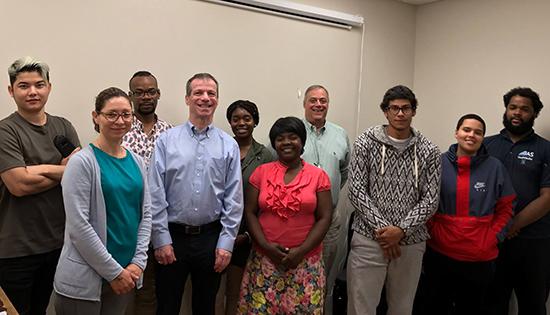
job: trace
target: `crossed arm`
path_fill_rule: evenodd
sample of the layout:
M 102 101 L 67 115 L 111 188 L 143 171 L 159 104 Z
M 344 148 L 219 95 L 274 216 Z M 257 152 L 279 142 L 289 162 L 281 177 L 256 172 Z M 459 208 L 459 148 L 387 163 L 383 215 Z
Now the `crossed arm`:
M 0 176 L 8 189 L 13 196 L 21 197 L 42 192 L 52 188 L 59 184 L 63 175 L 67 162 L 79 149 L 77 148 L 72 154 L 61 161 L 60 165 L 46 164 L 33 165 L 24 167 L 17 167 L 9 169 L 1 173 Z

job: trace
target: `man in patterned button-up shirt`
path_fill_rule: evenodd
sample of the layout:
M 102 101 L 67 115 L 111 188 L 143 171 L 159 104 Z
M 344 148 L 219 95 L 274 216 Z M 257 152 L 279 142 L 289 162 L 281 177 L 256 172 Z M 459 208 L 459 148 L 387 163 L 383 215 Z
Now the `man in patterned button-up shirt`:
M 137 154 L 143 157 L 148 168 L 154 148 L 155 142 L 161 132 L 162 133 L 173 126 L 158 118 L 155 112 L 161 94 L 158 85 L 157 80 L 154 75 L 146 71 L 138 71 L 131 78 L 129 84 L 130 89 L 129 94 L 133 104 L 135 118 L 132 124 L 132 129 L 123 137 L 123 145 Z
M 157 80 L 154 75 L 147 71 L 138 71 L 132 77 L 129 82 L 129 94 L 134 107 L 134 120 L 130 131 L 124 136 L 123 141 L 124 146 L 142 157 L 148 168 L 158 135 L 173 126 L 158 118 L 155 112 L 160 96 Z M 144 275 L 144 281 L 142 289 L 136 291 L 136 295 L 133 305 L 129 306 L 127 313 L 128 315 L 139 314 L 148 314 L 152 315 L 156 313 L 156 302 L 154 282 L 154 254 L 150 250 L 148 254 L 149 258 Z

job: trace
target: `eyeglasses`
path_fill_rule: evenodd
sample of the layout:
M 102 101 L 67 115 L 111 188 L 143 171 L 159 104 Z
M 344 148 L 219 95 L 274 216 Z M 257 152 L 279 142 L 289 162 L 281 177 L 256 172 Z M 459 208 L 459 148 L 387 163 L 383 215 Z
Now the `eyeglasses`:
M 140 98 L 145 96 L 146 94 L 150 96 L 150 97 L 154 97 L 158 95 L 160 91 L 158 90 L 160 89 L 153 88 L 152 89 L 144 90 L 146 91 L 140 90 L 132 91 L 130 92 L 131 96 L 140 97 Z
M 405 106 L 401 107 L 394 105 L 392 105 L 387 108 L 387 110 L 393 115 L 398 115 L 400 111 L 405 115 L 412 113 L 412 109 L 413 110 L 411 106 Z
M 133 117 L 133 113 L 127 112 L 120 113 L 114 112 L 107 112 L 109 113 L 101 112 L 97 112 L 102 115 L 106 118 L 106 120 L 113 123 L 117 121 L 119 117 L 121 117 L 123 121 L 128 122 L 132 121 Z

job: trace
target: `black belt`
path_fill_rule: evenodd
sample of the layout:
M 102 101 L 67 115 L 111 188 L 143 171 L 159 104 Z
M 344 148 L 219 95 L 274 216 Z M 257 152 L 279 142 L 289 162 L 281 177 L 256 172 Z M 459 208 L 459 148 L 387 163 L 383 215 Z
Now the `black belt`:
M 220 231 L 221 229 L 221 224 L 219 219 L 210 223 L 204 224 L 205 225 L 196 226 L 169 222 L 169 229 L 176 233 L 180 233 L 188 235 L 199 235 L 199 234 L 215 230 Z

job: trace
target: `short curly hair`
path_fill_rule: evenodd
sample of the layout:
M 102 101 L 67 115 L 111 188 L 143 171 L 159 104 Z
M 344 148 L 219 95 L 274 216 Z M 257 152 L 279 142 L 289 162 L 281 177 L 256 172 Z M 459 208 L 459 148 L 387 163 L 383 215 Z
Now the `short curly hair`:
M 530 99 L 536 116 L 538 116 L 539 112 L 543 109 L 543 103 L 542 103 L 538 94 L 530 88 L 524 87 L 517 87 L 507 92 L 503 97 L 504 105 L 506 108 L 509 104 L 513 96 L 519 96 L 524 97 Z
M 381 111 L 386 111 L 389 107 L 389 102 L 394 100 L 401 99 L 405 99 L 410 101 L 412 109 L 415 111 L 417 107 L 418 102 L 415 95 L 412 90 L 407 87 L 403 85 L 397 85 L 387 90 L 380 105 Z

